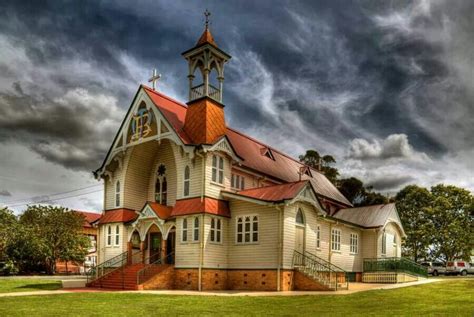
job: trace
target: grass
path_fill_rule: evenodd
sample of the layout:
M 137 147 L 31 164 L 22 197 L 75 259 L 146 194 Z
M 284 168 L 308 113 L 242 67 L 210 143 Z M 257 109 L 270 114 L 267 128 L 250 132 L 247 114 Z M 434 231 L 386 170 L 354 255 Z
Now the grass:
M 20 279 L 0 279 L 0 293 L 21 292 L 31 291 L 46 290 L 56 290 L 62 287 L 61 281 L 55 280 L 33 279 L 24 279 L 18 278 Z
M 0 298 L 0 316 L 124 316 L 135 316 L 189 315 L 247 316 L 251 315 L 308 316 L 330 315 L 335 316 L 364 316 L 368 315 L 381 316 L 473 316 L 474 310 L 474 280 L 451 280 L 411 287 L 388 290 L 378 290 L 345 295 L 251 297 L 191 296 L 160 295 L 131 293 L 86 293 Z

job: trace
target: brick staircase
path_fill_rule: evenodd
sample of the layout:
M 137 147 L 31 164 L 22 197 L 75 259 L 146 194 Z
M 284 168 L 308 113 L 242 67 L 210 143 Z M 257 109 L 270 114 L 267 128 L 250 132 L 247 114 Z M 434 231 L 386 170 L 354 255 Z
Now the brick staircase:
M 88 284 L 89 287 L 104 288 L 111 289 L 138 290 L 137 279 L 137 272 L 145 267 L 147 265 L 139 263 L 141 264 L 130 264 L 123 267 L 123 269 L 119 268 L 104 276 Z M 123 282 L 122 279 L 122 274 L 123 276 Z

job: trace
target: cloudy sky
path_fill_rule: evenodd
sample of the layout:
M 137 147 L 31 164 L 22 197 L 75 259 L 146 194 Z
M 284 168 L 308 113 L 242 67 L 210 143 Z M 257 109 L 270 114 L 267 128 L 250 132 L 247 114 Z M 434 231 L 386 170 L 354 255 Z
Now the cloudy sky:
M 474 26 L 472 1 L 210 1 L 138 1 L 133 6 L 127 1 L 2 1 L 0 15 L 0 201 L 18 211 L 33 202 L 51 202 L 85 210 L 101 210 L 103 194 L 100 183 L 93 179 L 91 171 L 99 167 L 139 84 L 144 84 L 155 66 L 162 75 L 158 90 L 186 102 L 187 90 L 187 66 L 180 54 L 194 45 L 203 30 L 203 10 L 211 9 L 211 29 L 218 45 L 233 57 L 226 67 L 224 101 L 229 125 L 254 136 L 296 157 L 309 148 L 335 156 L 343 176 L 356 176 L 380 191 L 391 193 L 408 184 L 415 183 L 426 186 L 442 182 L 474 189 Z

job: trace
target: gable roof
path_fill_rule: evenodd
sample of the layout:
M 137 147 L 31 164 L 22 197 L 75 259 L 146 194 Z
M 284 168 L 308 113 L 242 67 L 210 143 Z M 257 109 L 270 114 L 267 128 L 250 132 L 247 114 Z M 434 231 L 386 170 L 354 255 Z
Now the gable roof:
M 243 159 L 240 164 L 245 167 L 258 173 L 264 174 L 277 181 L 284 182 L 296 182 L 300 180 L 300 171 L 305 165 L 293 158 L 269 146 L 234 129 L 227 127 L 225 135 L 229 141 L 233 149 L 239 157 Z M 174 130 L 181 141 L 186 145 L 194 145 L 191 139 L 184 130 L 184 125 L 187 109 L 186 105 L 146 86 L 141 84 L 136 96 L 142 88 L 166 120 Z M 315 169 L 310 168 L 312 184 L 317 194 L 326 198 L 340 203 L 347 206 L 353 206 L 324 175 Z M 270 158 L 262 153 L 262 148 L 270 150 L 273 158 Z M 104 167 L 107 156 L 103 164 L 98 170 Z M 110 155 L 111 149 L 107 155 Z
M 391 218 L 395 220 L 401 225 L 396 208 L 395 203 L 391 203 L 387 204 L 383 204 L 370 206 L 351 208 L 342 209 L 337 212 L 333 217 L 341 220 L 359 225 L 365 228 L 376 228 L 385 226 L 386 222 Z
M 268 202 L 279 202 L 292 199 L 308 184 L 308 181 L 299 181 L 297 182 L 287 183 L 255 188 L 238 191 L 236 194 L 242 196 Z
M 136 219 L 139 216 L 132 210 L 124 208 L 119 208 L 121 209 L 108 210 L 103 214 L 99 221 L 99 224 L 109 223 L 122 222 L 126 223 Z
M 147 202 L 144 206 L 148 205 L 158 217 L 164 220 L 170 218 L 173 208 L 174 207 L 166 206 L 162 205 L 156 202 Z

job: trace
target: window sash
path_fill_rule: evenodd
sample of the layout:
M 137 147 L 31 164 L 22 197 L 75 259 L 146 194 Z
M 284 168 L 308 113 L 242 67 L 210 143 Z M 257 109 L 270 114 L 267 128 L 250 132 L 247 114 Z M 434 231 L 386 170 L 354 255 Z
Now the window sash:
M 189 196 L 190 188 L 190 171 L 189 166 L 186 166 L 184 172 L 184 178 L 183 187 L 184 187 L 183 191 L 183 195 L 185 196 Z
M 112 228 L 109 224 L 109 226 L 107 226 L 107 246 L 111 246 L 112 244 Z
M 237 218 L 236 229 L 236 244 L 242 244 L 257 243 L 259 240 L 259 231 L 258 216 L 243 216 Z
M 182 242 L 187 242 L 187 234 L 188 230 L 187 225 L 187 219 L 183 219 L 182 226 Z
M 199 234 L 200 236 L 199 227 L 199 218 L 195 216 L 194 221 L 193 237 L 193 241 L 199 241 Z
M 354 254 L 357 254 L 358 252 L 358 234 L 355 234 L 351 233 L 350 238 L 350 252 Z
M 382 246 L 381 251 L 382 255 L 385 255 L 386 253 L 386 233 L 384 232 L 382 236 Z
M 117 246 L 119 245 L 120 237 L 120 229 L 118 225 L 116 225 L 115 232 L 115 245 Z
M 118 207 L 120 206 L 120 198 L 121 200 L 120 194 L 120 190 L 121 186 L 120 181 L 118 181 L 116 182 L 115 193 L 115 206 Z
M 316 246 L 319 250 L 320 246 L 320 236 L 321 232 L 319 224 L 317 227 L 316 236 Z
M 331 238 L 331 250 L 334 251 L 340 251 L 340 245 L 341 231 L 337 229 L 332 229 Z

